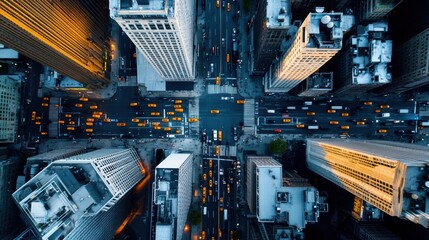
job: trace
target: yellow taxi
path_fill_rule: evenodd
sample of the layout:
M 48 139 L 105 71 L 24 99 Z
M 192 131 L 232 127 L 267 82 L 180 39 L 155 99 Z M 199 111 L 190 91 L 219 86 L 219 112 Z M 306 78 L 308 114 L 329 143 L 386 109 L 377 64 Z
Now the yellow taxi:
M 178 128 L 176 131 L 176 134 L 180 134 L 181 132 L 180 128 L 179 130 Z
M 93 118 L 97 118 L 97 119 L 101 118 L 101 115 L 95 114 L 92 115 Z
M 340 127 L 342 128 L 340 129 L 347 130 L 351 127 L 344 125 Z
M 88 128 L 84 130 L 86 131 L 84 132 L 89 133 L 93 133 L 93 129 L 89 128 Z
M 206 202 L 206 198 L 204 197 L 202 197 L 202 203 L 205 204 Z
M 147 125 L 144 123 L 138 123 L 137 126 L 139 127 L 143 127 Z
M 174 103 L 177 104 L 181 104 L 182 102 L 182 100 L 178 99 L 177 101 L 176 99 Z
M 182 108 L 175 108 L 175 111 L 178 112 L 184 112 L 184 109 Z
M 120 122 L 119 121 L 116 125 L 119 127 L 125 127 L 126 125 L 126 123 Z
M 183 119 L 180 117 L 173 117 L 172 120 L 175 121 L 180 121 Z
M 303 124 L 297 124 L 296 127 L 299 128 L 304 128 L 306 126 Z
M 221 141 L 222 141 L 222 131 L 218 131 L 218 140 Z
M 67 118 L 71 118 L 73 116 L 70 114 L 65 114 L 66 119 Z
M 220 0 L 216 0 L 216 7 L 219 8 L 220 6 Z
M 73 121 L 69 121 L 69 123 L 67 124 L 71 125 L 75 125 L 75 122 Z
M 227 3 L 227 11 L 229 12 L 231 8 L 230 5 L 230 3 Z
M 215 155 L 218 156 L 220 155 L 220 148 L 221 147 L 217 146 L 215 148 Z
M 330 123 L 328 124 L 333 125 L 337 125 L 340 123 L 337 121 L 333 120 L 328 122 Z
M 160 122 L 152 122 L 152 124 L 151 122 L 152 126 L 159 126 L 160 124 Z
M 47 101 L 49 101 L 49 97 L 43 97 L 42 100 Z
M 210 178 L 209 183 L 209 187 L 212 187 L 213 186 L 213 182 Z
M 88 98 L 84 97 L 82 97 L 78 99 L 81 101 L 86 102 L 88 101 Z
M 36 112 L 34 111 L 32 111 L 31 117 L 31 121 L 32 119 L 34 121 L 36 118 Z
M 211 169 L 213 162 L 212 160 L 209 160 L 209 166 Z
M 206 196 L 206 187 L 203 187 L 202 191 L 202 195 L 205 196 Z
M 93 126 L 95 124 L 92 122 L 86 122 L 86 125 L 89 126 Z
M 155 129 L 153 130 L 161 130 L 161 127 L 157 125 L 157 126 L 152 127 Z
M 70 131 L 74 131 L 75 129 L 75 127 L 67 127 L 67 130 Z
M 309 116 L 315 116 L 315 112 L 307 112 L 306 115 Z
M 198 122 L 198 118 L 190 118 L 189 117 L 188 122 Z
M 207 174 L 205 172 L 203 175 L 203 180 L 205 180 L 206 182 L 207 178 Z
M 166 127 L 165 126 L 164 131 L 171 131 L 171 127 Z
M 386 109 L 391 107 L 388 105 L 382 105 L 378 106 L 382 109 Z
M 41 125 L 41 122 L 40 121 L 36 121 L 35 124 L 36 125 Z
M 349 115 L 349 113 L 345 112 L 344 112 L 340 115 L 343 117 L 348 117 Z
M 227 184 L 227 192 L 230 193 L 230 184 Z
M 49 135 L 48 134 L 48 133 L 44 131 L 43 131 L 39 133 L 43 136 Z
M 58 122 L 59 124 L 64 125 L 65 123 L 65 121 L 63 120 L 59 120 Z
M 241 99 L 242 100 L 237 100 L 236 103 L 239 104 L 244 104 L 245 102 L 245 100 Z
M 380 113 L 381 111 L 381 109 L 375 109 L 374 112 L 376 113 Z
M 176 108 L 182 108 L 182 105 L 178 104 L 176 104 L 173 106 L 176 110 Z
M 366 106 L 372 105 L 372 101 L 366 101 L 365 100 L 364 105 L 368 105 Z
M 104 118 L 103 121 L 104 122 L 110 122 L 112 121 L 108 118 Z
M 148 107 L 152 108 L 156 108 L 158 106 L 154 103 L 150 103 L 149 102 Z
M 166 115 L 174 115 L 176 113 L 174 112 L 166 112 Z
M 99 111 L 94 111 L 93 114 L 96 115 L 103 115 L 103 112 Z
M 358 121 L 357 120 L 356 125 L 365 125 L 365 122 L 363 121 Z
M 76 103 L 75 106 L 75 107 L 80 108 L 84 107 L 82 106 L 84 105 L 80 103 Z
M 160 112 L 151 112 L 151 114 L 150 112 L 151 116 L 160 116 Z
M 44 107 L 48 107 L 49 105 L 49 103 L 42 103 L 41 106 Z
M 140 119 L 136 118 L 132 118 L 132 122 L 138 123 L 139 121 L 140 123 Z
M 289 118 L 284 118 L 282 121 L 285 123 L 290 123 L 291 121 L 291 119 Z
M 131 102 L 130 105 L 132 107 L 138 106 L 138 102 Z
M 162 120 L 160 121 L 165 122 L 169 122 L 169 119 L 167 118 L 162 118 Z
M 212 170 L 209 170 L 209 177 L 212 178 L 213 177 L 213 173 Z
M 96 105 L 92 105 L 91 104 L 90 109 L 95 110 L 93 109 L 98 109 L 98 106 Z
M 209 196 L 212 196 L 213 195 L 212 190 L 213 189 L 209 189 Z
M 87 118 L 86 121 L 89 122 L 94 122 L 95 121 L 94 118 Z
M 388 132 L 387 129 L 380 129 L 379 128 L 378 133 L 387 133 Z
M 220 78 L 221 77 L 217 76 L 215 82 L 216 85 L 220 85 Z
M 328 108 L 327 113 L 336 113 L 336 110 L 334 109 L 329 109 Z
M 210 110 L 210 113 L 213 114 L 218 114 L 221 112 L 218 110 Z

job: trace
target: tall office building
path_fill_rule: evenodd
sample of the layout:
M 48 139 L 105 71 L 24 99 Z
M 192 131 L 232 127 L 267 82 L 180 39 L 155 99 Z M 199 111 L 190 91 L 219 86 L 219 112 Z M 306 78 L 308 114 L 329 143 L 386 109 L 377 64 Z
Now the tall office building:
M 20 171 L 19 166 L 19 159 L 15 158 L 3 159 L 0 155 L 0 223 L 0 239 L 8 239 L 8 234 L 11 234 L 16 228 L 18 223 L 19 217 L 19 211 L 14 203 L 13 199 L 11 194 L 16 190 L 16 180 L 18 175 Z
M 429 148 L 422 146 L 399 142 L 346 140 L 340 139 L 307 139 L 307 164 L 309 169 L 381 210 L 387 214 L 405 219 L 429 228 L 429 199 L 427 195 L 429 188 L 429 160 Z
M 343 48 L 334 60 L 331 65 L 339 67 L 331 67 L 334 71 L 335 93 L 342 94 L 362 94 L 377 87 L 390 83 L 392 80 L 391 64 L 392 60 L 392 40 L 388 39 L 388 23 L 384 21 L 380 21 L 364 25 L 357 26 L 356 32 L 346 41 Z
M 127 194 L 144 176 L 144 169 L 135 150 L 131 149 L 103 149 L 55 161 L 49 165 L 15 192 L 13 196 L 23 214 L 28 225 L 32 226 L 41 239 L 110 239 L 125 217 L 123 209 L 117 207 L 118 202 L 124 202 Z
M 340 13 L 328 13 L 318 12 L 316 13 L 310 13 L 298 29 L 294 25 L 289 29 L 288 34 L 290 38 L 286 44 L 288 49 L 283 53 L 281 57 L 275 60 L 270 67 L 269 71 L 264 75 L 264 84 L 265 92 L 287 92 L 289 91 L 316 71 L 337 53 L 342 47 L 343 33 L 351 28 L 354 22 L 353 16 L 347 15 Z
M 168 239 L 182 239 L 184 228 L 187 218 L 192 198 L 192 174 L 193 154 L 173 153 L 161 162 L 155 169 L 155 179 L 153 185 L 153 199 L 157 210 L 156 213 L 156 228 L 155 239 L 165 240 Z
M 282 223 L 286 222 L 289 225 L 303 230 L 308 222 L 318 222 L 319 212 L 327 212 L 328 208 L 326 203 L 319 203 L 319 197 L 317 189 L 310 185 L 307 180 L 302 178 L 297 173 L 285 171 L 285 176 L 283 179 L 283 174 L 282 165 L 271 157 L 259 156 L 247 156 L 246 180 L 247 192 L 247 200 L 250 211 L 256 213 L 258 222 L 273 223 Z
M 195 0 L 173 0 L 169 1 L 159 0 L 110 0 L 111 18 L 115 20 L 135 45 L 137 49 L 141 51 L 143 55 L 159 74 L 167 81 L 193 81 L 195 77 L 195 70 L 193 54 L 195 26 Z
M 398 60 L 393 62 L 393 71 L 394 71 L 392 83 L 384 88 L 383 90 L 388 93 L 393 92 L 400 93 L 420 87 L 429 83 L 429 28 L 426 29 L 398 47 L 397 47 L 393 53 L 394 58 Z
M 11 143 L 15 142 L 18 130 L 18 127 L 20 103 L 21 84 L 18 80 L 14 79 L 11 76 L 3 75 L 0 78 L 0 135 L 0 143 Z
M 364 21 L 372 21 L 379 20 L 381 19 L 397 6 L 398 4 L 402 2 L 402 0 L 363 0 L 358 3 L 358 12 L 359 22 Z
M 253 26 L 253 39 L 252 39 L 254 51 L 250 51 L 251 57 L 251 74 L 256 75 L 263 75 L 267 70 L 279 51 L 281 44 L 285 37 L 291 22 L 290 0 L 264 0 L 258 2 L 258 8 L 255 17 Z
M 38 0 L 40 1 L 0 1 L 0 41 L 7 46 L 16 50 L 30 58 L 50 67 L 65 75 L 85 84 L 90 88 L 102 87 L 109 83 L 106 67 L 109 55 L 108 42 L 108 23 L 107 0 L 91 1 L 72 0 L 64 1 Z
M 313 97 L 319 96 L 328 92 L 332 90 L 333 88 L 333 73 L 331 72 L 322 72 L 318 73 L 313 74 L 304 81 L 303 81 L 296 86 L 292 91 L 297 93 L 298 96 Z

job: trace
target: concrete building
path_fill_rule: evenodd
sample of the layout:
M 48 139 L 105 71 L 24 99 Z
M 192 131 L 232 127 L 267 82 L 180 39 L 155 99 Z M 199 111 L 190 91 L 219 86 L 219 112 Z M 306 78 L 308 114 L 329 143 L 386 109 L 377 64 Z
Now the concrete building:
M 374 21 L 382 19 L 385 16 L 391 11 L 400 3 L 403 1 L 401 0 L 364 0 L 359 2 L 358 11 L 359 22 L 366 21 Z
M 12 194 L 29 226 L 30 224 L 41 239 L 110 239 L 126 215 L 123 209 L 117 207 L 118 202 L 124 202 L 127 194 L 144 176 L 145 172 L 138 155 L 134 149 L 101 149 L 95 151 L 55 161 L 49 165 Z
M 195 81 L 195 76 L 194 55 L 195 13 L 195 0 L 180 1 L 176 0 L 169 1 L 157 0 L 110 0 L 111 18 L 115 20 L 143 55 L 165 81 Z
M 429 188 L 428 173 L 429 147 L 398 142 L 378 141 L 367 141 L 336 139 L 307 139 L 307 164 L 309 169 L 381 210 L 387 214 L 408 220 L 429 228 L 429 198 L 427 198 L 427 192 Z
M 252 156 L 247 156 L 246 180 L 247 192 L 247 200 L 250 210 L 255 213 L 259 222 L 265 222 L 288 223 L 289 226 L 293 226 L 299 229 L 304 229 L 307 222 L 317 222 L 319 215 L 319 210 L 327 212 L 327 204 L 319 203 L 318 191 L 304 179 L 294 172 L 285 172 L 286 177 L 283 179 L 282 165 L 270 157 Z
M 18 129 L 20 102 L 21 84 L 18 80 L 14 79 L 10 76 L 6 75 L 0 75 L 0 133 L 0 143 L 11 143 L 15 142 L 17 135 Z
M 82 1 L 78 0 L 60 1 L 41 0 L 36 3 L 31 1 L 0 1 L 0 41 L 7 46 L 14 49 L 32 59 L 80 82 L 85 84 L 88 88 L 98 88 L 106 86 L 110 82 L 106 71 L 106 67 L 109 57 L 108 31 L 108 25 L 107 0 L 95 1 Z
M 75 148 L 61 149 L 57 149 L 47 152 L 40 154 L 27 158 L 27 162 L 25 167 L 25 171 L 26 179 L 27 181 L 38 173 L 51 163 L 56 160 L 67 158 L 76 155 L 80 154 L 85 152 L 85 149 L 80 147 L 73 147 Z
M 331 72 L 322 72 L 320 73 L 315 73 L 313 74 L 304 81 L 298 84 L 292 91 L 297 93 L 298 96 L 313 97 L 319 96 L 326 93 L 331 91 L 333 88 L 333 73 Z
M 15 231 L 18 224 L 19 216 L 19 211 L 14 203 L 11 193 L 16 190 L 16 183 L 17 177 L 20 171 L 19 166 L 19 158 L 9 158 L 7 159 L 0 159 L 0 223 L 0 239 L 8 239 L 8 235 Z
M 332 13 L 315 12 L 308 15 L 299 28 L 294 25 L 289 29 L 288 33 L 289 39 L 286 43 L 286 51 L 272 63 L 269 70 L 264 77 L 264 88 L 265 92 L 287 92 L 303 81 L 316 71 L 336 54 L 342 47 L 343 33 L 351 28 L 354 23 L 354 17 L 350 15 L 344 15 L 341 13 L 330 12 Z
M 400 93 L 420 87 L 429 83 L 429 27 L 401 45 L 397 47 L 393 53 L 394 58 L 396 59 L 393 63 L 393 68 L 394 70 L 392 83 L 384 88 L 385 93 Z
M 193 154 L 173 153 L 161 162 L 155 169 L 155 179 L 153 185 L 153 195 L 156 212 L 156 228 L 155 239 L 182 239 L 184 226 L 185 226 L 192 197 L 192 170 Z
M 250 61 L 251 67 L 250 67 L 252 75 L 263 75 L 268 69 L 270 65 L 275 58 L 286 35 L 288 29 L 291 23 L 291 19 L 290 0 L 264 0 L 258 2 L 258 8 L 254 19 L 253 28 L 253 51 L 248 52 L 251 54 Z
M 392 40 L 387 39 L 388 27 L 387 22 L 381 21 L 363 25 L 357 26 L 356 34 L 351 36 L 346 42 L 344 47 L 334 60 L 334 66 L 340 66 L 335 68 L 334 76 L 335 86 L 335 93 L 342 94 L 362 94 L 374 88 L 390 83 L 392 80 L 391 66 L 392 58 Z

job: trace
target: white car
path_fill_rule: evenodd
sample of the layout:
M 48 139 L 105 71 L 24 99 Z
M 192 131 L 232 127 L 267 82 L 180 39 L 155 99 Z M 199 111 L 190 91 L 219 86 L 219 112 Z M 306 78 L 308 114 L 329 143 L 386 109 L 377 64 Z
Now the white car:
M 210 66 L 210 72 L 213 73 L 214 71 L 214 63 L 211 63 Z

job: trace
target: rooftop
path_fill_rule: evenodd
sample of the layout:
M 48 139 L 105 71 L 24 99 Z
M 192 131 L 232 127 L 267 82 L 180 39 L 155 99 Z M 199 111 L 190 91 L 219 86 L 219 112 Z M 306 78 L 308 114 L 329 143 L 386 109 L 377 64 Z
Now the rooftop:
M 173 153 L 175 154 L 171 154 L 160 163 L 156 168 L 177 169 L 186 161 L 191 154 L 179 153 Z
M 333 73 L 331 72 L 327 72 L 323 73 L 316 73 L 307 78 L 307 89 L 313 89 L 328 90 L 332 90 L 333 86 Z
M 291 15 L 291 11 L 290 0 L 267 0 L 267 27 L 270 28 L 286 28 L 290 25 L 292 16 Z

